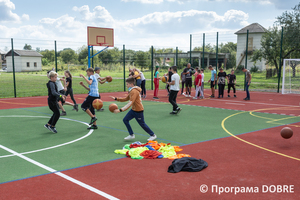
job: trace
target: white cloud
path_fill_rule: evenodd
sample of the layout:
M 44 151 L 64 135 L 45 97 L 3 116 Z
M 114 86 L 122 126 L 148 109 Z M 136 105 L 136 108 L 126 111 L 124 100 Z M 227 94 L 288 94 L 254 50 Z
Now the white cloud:
M 293 7 L 300 2 L 297 1 L 299 0 L 288 0 L 290 1 L 284 0 L 122 0 L 120 1 L 127 2 L 136 2 L 144 4 L 161 4 L 165 2 L 172 2 L 180 4 L 183 4 L 189 2 L 214 2 L 212 1 L 221 2 L 225 2 L 244 3 L 258 3 L 261 5 L 275 5 L 276 8 L 281 9 L 289 9 Z
M 183 4 L 183 3 L 191 1 L 192 0 L 122 0 L 120 1 L 127 2 L 137 2 L 145 4 L 160 4 L 164 2 L 177 2 L 179 4 Z
M 166 12 L 156 12 L 148 14 L 140 18 L 130 20 L 119 23 L 119 26 L 129 31 L 134 32 L 138 30 L 142 32 L 162 32 L 166 34 L 177 32 L 185 32 L 188 30 L 192 31 L 196 29 L 205 31 L 209 28 L 214 27 L 221 29 L 230 27 L 237 28 L 242 26 L 246 24 L 249 17 L 248 15 L 242 11 L 234 10 L 230 10 L 226 12 L 223 16 L 219 15 L 216 12 L 210 11 L 188 10 L 190 11 Z
M 80 13 L 82 17 L 81 16 L 80 20 L 85 21 L 94 22 L 98 24 L 104 25 L 108 25 L 113 26 L 111 25 L 114 21 L 114 20 L 110 13 L 103 7 L 101 6 L 96 6 L 91 13 L 88 5 L 85 5 L 79 8 L 75 6 L 74 8 L 73 6 L 73 10 Z
M 29 16 L 28 14 L 24 14 L 20 17 L 18 14 L 14 13 L 13 14 L 13 10 L 15 10 L 15 4 L 9 0 L 0 0 L 0 22 L 6 23 L 10 22 L 15 23 L 21 23 L 23 19 L 24 20 L 27 21 L 29 20 Z
M 9 0 L 0 0 L 0 22 L 20 22 L 20 17 L 16 14 L 11 11 L 14 10 L 15 10 L 15 5 Z
M 73 11 L 79 15 L 73 16 L 67 14 L 54 18 L 44 18 L 40 20 L 38 25 L 34 26 L 23 26 L 16 28 L 8 28 L 4 26 L 0 26 L 0 31 L 4 37 L 29 38 L 48 40 L 83 42 L 86 41 L 87 26 L 105 27 L 114 28 L 115 36 L 115 44 L 133 44 L 142 45 L 168 46 L 176 44 L 180 46 L 184 45 L 188 46 L 189 34 L 194 33 L 214 31 L 234 30 L 239 29 L 249 24 L 247 20 L 249 17 L 247 13 L 237 10 L 229 10 L 222 15 L 212 11 L 189 10 L 185 11 L 169 12 L 153 12 L 140 17 L 128 20 L 115 20 L 105 8 L 101 6 L 96 6 L 91 11 L 88 5 L 78 7 L 73 7 Z M 22 19 L 30 20 L 28 15 L 23 15 Z
M 22 19 L 23 19 L 27 21 L 30 19 L 29 16 L 30 15 L 24 14 L 22 15 Z

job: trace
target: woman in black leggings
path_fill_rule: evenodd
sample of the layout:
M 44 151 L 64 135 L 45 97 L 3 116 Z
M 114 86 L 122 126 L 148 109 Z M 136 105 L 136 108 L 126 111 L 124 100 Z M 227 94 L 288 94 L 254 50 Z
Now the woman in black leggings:
M 70 72 L 70 70 L 69 72 L 68 70 L 64 72 L 66 79 L 66 84 L 67 90 L 65 94 L 67 97 L 69 93 L 70 94 L 71 100 L 72 100 L 74 104 L 74 109 L 72 109 L 78 111 L 78 105 L 77 105 L 73 95 L 72 82 L 72 76 Z

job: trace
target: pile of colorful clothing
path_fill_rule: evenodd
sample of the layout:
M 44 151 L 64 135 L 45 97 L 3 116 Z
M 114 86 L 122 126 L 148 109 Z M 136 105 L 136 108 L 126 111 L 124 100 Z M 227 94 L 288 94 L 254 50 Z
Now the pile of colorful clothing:
M 167 144 L 163 143 L 159 143 L 156 141 L 150 141 L 146 143 L 136 142 L 135 142 L 131 144 L 126 144 L 123 148 L 123 149 L 113 151 L 118 154 L 123 154 L 134 159 L 138 159 L 149 158 L 147 159 L 163 158 L 174 159 L 186 157 L 191 157 L 190 155 L 186 154 L 178 154 L 176 153 L 182 151 L 182 149 L 178 146 L 173 146 L 169 143 Z

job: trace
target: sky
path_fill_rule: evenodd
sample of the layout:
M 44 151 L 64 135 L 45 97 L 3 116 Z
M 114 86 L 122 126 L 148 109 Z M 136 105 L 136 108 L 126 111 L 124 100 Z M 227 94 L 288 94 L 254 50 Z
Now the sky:
M 231 41 L 236 43 L 236 37 L 235 32 L 252 23 L 258 23 L 267 28 L 271 27 L 279 16 L 285 11 L 291 11 L 292 8 L 299 3 L 299 0 L 84 0 L 56 0 L 48 1 L 26 0 L 0 0 L 0 50 L 11 49 L 11 38 L 14 38 L 14 45 L 16 49 L 22 48 L 25 43 L 30 45 L 34 48 L 38 47 L 42 49 L 53 49 L 53 40 L 57 41 L 59 48 L 78 48 L 78 46 L 87 45 L 87 26 L 114 28 L 114 40 L 115 46 L 121 49 L 124 44 L 128 48 L 139 50 L 148 50 L 152 45 L 156 48 L 170 48 L 189 49 L 190 41 L 190 36 L 192 33 L 192 46 L 201 46 L 203 35 L 205 32 L 206 43 L 214 43 L 216 39 L 216 32 L 219 32 L 219 41 L 226 43 Z

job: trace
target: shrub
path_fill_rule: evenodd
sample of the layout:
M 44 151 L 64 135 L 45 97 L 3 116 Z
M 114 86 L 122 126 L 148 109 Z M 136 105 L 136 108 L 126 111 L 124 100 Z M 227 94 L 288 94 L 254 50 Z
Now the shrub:
M 252 73 L 258 72 L 259 68 L 255 66 L 251 68 L 250 71 Z

